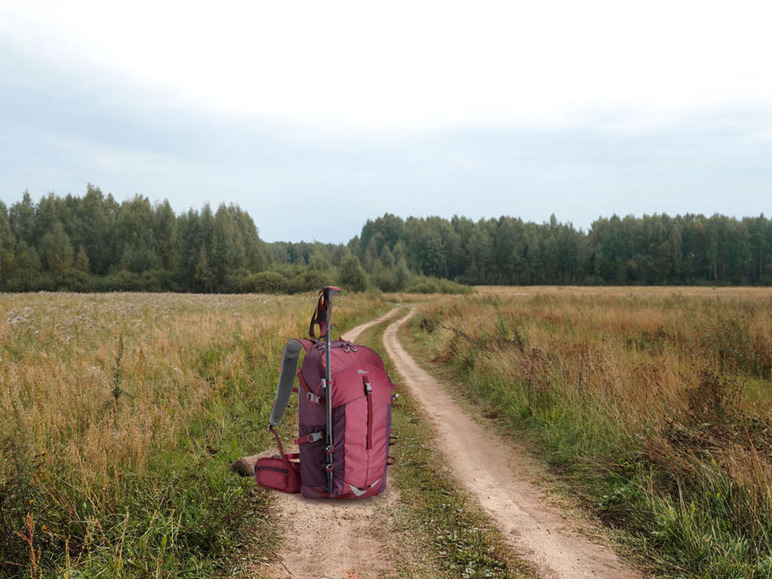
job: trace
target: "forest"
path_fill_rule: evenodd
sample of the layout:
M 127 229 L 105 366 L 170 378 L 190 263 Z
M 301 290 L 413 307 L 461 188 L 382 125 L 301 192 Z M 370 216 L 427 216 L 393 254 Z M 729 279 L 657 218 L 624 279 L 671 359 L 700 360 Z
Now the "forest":
M 772 220 L 764 216 L 740 218 L 691 214 L 599 217 L 586 232 L 553 217 L 539 224 L 508 216 L 475 221 L 465 217 L 399 217 L 389 213 L 365 223 L 360 234 L 345 244 L 294 242 L 264 243 L 252 218 L 237 206 L 221 204 L 215 211 L 209 205 L 177 215 L 167 201 L 153 203 L 141 194 L 120 203 L 91 184 L 83 196 L 47 194 L 36 203 L 28 192 L 9 207 L 0 201 L 0 291 L 161 291 L 218 293 L 296 293 L 335 283 L 354 291 L 458 292 L 471 285 L 772 285 Z

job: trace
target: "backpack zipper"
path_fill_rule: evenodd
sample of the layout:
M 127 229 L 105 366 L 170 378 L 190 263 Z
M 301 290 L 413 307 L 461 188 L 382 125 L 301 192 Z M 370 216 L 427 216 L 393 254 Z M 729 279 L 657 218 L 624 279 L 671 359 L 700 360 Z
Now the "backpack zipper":
M 368 450 L 372 449 L 373 414 L 372 388 L 369 382 L 365 381 L 364 384 L 367 403 L 367 432 L 366 449 Z

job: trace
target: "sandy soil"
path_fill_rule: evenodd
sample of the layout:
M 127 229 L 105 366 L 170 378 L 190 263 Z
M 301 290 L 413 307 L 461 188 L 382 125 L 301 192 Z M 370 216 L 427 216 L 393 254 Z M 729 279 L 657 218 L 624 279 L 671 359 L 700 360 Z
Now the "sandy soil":
M 451 469 L 465 487 L 477 497 L 482 507 L 502 531 L 507 541 L 518 555 L 532 563 L 543 577 L 577 578 L 588 577 L 613 579 L 639 576 L 625 566 L 611 550 L 591 542 L 584 536 L 578 522 L 570 520 L 550 502 L 543 492 L 522 474 L 527 470 L 523 459 L 497 437 L 462 411 L 438 382 L 420 367 L 404 349 L 398 339 L 398 330 L 411 316 L 407 316 L 387 327 L 384 337 L 384 345 L 411 393 L 420 403 L 432 421 L 438 435 L 438 441 Z
M 522 460 L 510 448 L 459 408 L 438 382 L 416 364 L 400 344 L 397 337 L 398 330 L 410 317 L 406 316 L 390 325 L 384 336 L 384 345 L 401 375 L 401 382 L 422 405 L 437 431 L 439 443 L 451 469 L 465 487 L 479 499 L 480 504 L 502 531 L 506 539 L 516 553 L 533 564 L 542 576 L 548 578 L 622 578 L 638 576 L 623 565 L 613 552 L 586 539 L 576 521 L 569 520 L 535 485 L 523 476 Z M 279 549 L 279 561 L 255 571 L 274 579 L 297 578 L 361 579 L 372 577 L 394 577 L 394 558 L 400 555 L 395 537 L 389 535 L 391 518 L 397 510 L 398 492 L 392 484 L 383 495 L 360 501 L 311 500 L 295 495 L 277 494 L 277 515 L 286 541 Z M 361 332 L 395 314 L 401 308 L 346 333 L 345 338 L 354 341 Z M 249 456 L 242 466 L 255 463 Z
M 257 571 L 262 575 L 276 579 L 294 578 L 311 579 L 358 579 L 395 577 L 393 558 L 397 550 L 395 537 L 388 535 L 392 526 L 390 522 L 398 501 L 398 491 L 390 484 L 382 495 L 358 501 L 347 501 L 304 498 L 298 494 L 293 495 L 277 493 L 277 517 L 285 539 L 278 551 L 278 562 Z M 397 310 L 393 310 L 384 316 L 345 332 L 344 339 L 355 341 L 362 332 L 395 314 Z M 240 460 L 254 465 L 254 456 Z

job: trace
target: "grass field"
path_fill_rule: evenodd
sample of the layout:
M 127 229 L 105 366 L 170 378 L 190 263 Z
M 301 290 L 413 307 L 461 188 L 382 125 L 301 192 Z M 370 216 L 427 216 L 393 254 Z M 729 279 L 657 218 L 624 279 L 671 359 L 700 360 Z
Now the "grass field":
M 637 552 L 641 566 L 669 576 L 736 577 L 772 577 L 772 294 L 769 290 L 642 288 L 481 288 L 477 296 L 425 304 L 411 326 L 416 345 L 485 417 L 495 421 L 504 432 L 527 443 L 549 463 L 563 487 L 614 530 L 626 546 Z
M 232 571 L 242 551 L 254 558 L 270 558 L 275 539 L 273 525 L 267 524 L 270 494 L 259 490 L 252 479 L 240 480 L 227 470 L 231 460 L 271 446 L 265 427 L 273 398 L 282 348 L 288 338 L 305 334 L 316 295 L 288 297 L 145 294 L 5 294 L 0 301 L 0 576 L 131 577 L 209 576 Z M 335 323 L 340 332 L 387 309 L 379 297 L 342 295 L 336 302 Z
M 273 446 L 265 430 L 285 340 L 306 333 L 315 295 L 289 297 L 128 294 L 5 294 L 0 303 L 0 576 L 126 577 L 223 576 L 238 573 L 241 558 L 271 560 L 277 539 L 270 517 L 271 494 L 227 471 L 233 459 Z M 488 419 L 544 457 L 563 487 L 609 527 L 645 568 L 670 576 L 771 577 L 772 565 L 772 294 L 769 290 L 641 288 L 481 288 L 476 296 L 433 298 L 422 305 L 412 324 L 413 347 Z M 406 533 L 425 545 L 435 573 L 451 577 L 460 569 L 475 569 L 473 576 L 505 576 L 519 569 L 496 552 L 495 532 L 478 533 L 487 524 L 464 506 L 465 497 L 452 493 L 424 441 L 430 434 L 410 400 L 394 416 L 405 442 L 394 479 L 404 496 Z M 335 322 L 341 332 L 386 310 L 390 304 L 375 295 L 343 295 L 336 301 Z M 400 570 L 404 576 L 421 576 L 418 565 Z M 389 301 L 413 300 L 411 296 L 394 296 Z

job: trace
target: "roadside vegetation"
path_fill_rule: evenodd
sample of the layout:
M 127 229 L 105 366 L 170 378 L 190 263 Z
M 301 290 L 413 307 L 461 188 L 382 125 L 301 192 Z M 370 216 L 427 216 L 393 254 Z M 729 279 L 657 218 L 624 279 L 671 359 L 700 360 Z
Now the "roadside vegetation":
M 232 460 L 273 446 L 265 427 L 273 398 L 280 357 L 286 338 L 305 334 L 316 296 L 41 293 L 4 295 L 0 305 L 0 571 L 0 577 L 205 576 L 237 574 L 247 552 L 251 562 L 273 559 L 278 538 L 270 517 L 272 495 L 227 470 Z M 336 334 L 375 317 L 400 300 L 423 301 L 410 329 L 415 348 L 490 420 L 541 455 L 559 480 L 585 507 L 615 531 L 643 567 L 671 577 L 770 577 L 772 566 L 772 296 L 765 290 L 494 288 L 470 296 L 435 299 L 344 293 L 335 303 Z M 456 485 L 433 449 L 431 429 L 406 391 L 393 415 L 400 459 L 390 472 L 402 498 L 394 531 L 416 557 L 399 562 L 402 577 L 509 577 L 530 572 L 503 547 L 496 530 Z M 363 335 L 364 342 L 378 344 L 385 324 Z
M 553 288 L 538 290 L 495 290 L 476 296 L 424 304 L 410 325 L 415 345 L 460 392 L 512 437 L 530 442 L 530 447 L 550 464 L 553 473 L 584 506 L 615 530 L 638 555 L 640 564 L 666 576 L 701 577 L 772 577 L 772 296 L 768 291 L 655 289 L 586 290 Z
M 389 469 L 390 483 L 396 485 L 400 494 L 398 511 L 392 531 L 403 548 L 395 564 L 398 575 L 405 578 L 497 578 L 536 577 L 528 565 L 517 558 L 505 547 L 499 532 L 473 499 L 460 486 L 446 467 L 436 446 L 434 433 L 427 419 L 407 390 L 399 387 L 400 378 L 391 361 L 383 350 L 382 336 L 386 327 L 397 318 L 391 318 L 361 335 L 357 341 L 376 349 L 383 357 L 392 380 L 397 384 L 398 400 L 392 415 L 393 431 L 399 437 L 393 452 L 397 459 Z
M 255 560 L 270 559 L 278 537 L 268 515 L 272 497 L 249 479 L 236 478 L 227 468 L 234 459 L 272 446 L 266 429 L 283 345 L 289 337 L 305 334 L 316 294 L 288 297 L 149 294 L 115 294 L 86 295 L 58 294 L 5 294 L 0 305 L 0 576 L 11 577 L 136 577 L 209 576 L 228 573 L 243 552 Z M 336 301 L 335 322 L 341 332 L 386 310 L 383 299 L 373 294 L 344 295 Z

